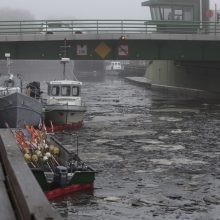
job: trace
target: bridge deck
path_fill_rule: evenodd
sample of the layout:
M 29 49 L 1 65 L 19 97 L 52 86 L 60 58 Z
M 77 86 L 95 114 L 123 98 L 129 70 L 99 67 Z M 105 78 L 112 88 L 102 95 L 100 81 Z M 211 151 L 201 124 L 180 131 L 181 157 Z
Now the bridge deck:
M 62 47 L 66 41 L 68 47 L 66 53 L 69 58 L 75 60 L 181 60 L 216 61 L 220 60 L 220 24 L 216 22 L 170 22 L 139 20 L 68 20 L 65 21 L 55 20 L 39 21 L 8 21 L 0 22 L 0 59 L 5 59 L 5 53 L 10 53 L 12 59 L 23 59 L 58 60 L 64 53 Z M 64 25 L 69 28 L 59 29 L 41 29 L 42 24 L 49 27 L 49 24 L 57 24 Z M 82 31 L 77 33 L 76 29 Z
M 74 41 L 72 40 L 81 41 L 92 41 L 97 40 L 101 41 L 108 40 L 115 40 L 119 41 L 122 34 L 116 33 L 90 34 L 92 33 L 75 35 L 70 33 L 56 33 L 51 35 L 33 34 L 10 35 L 0 35 L 0 42 L 26 42 L 31 41 L 29 42 L 42 41 L 62 41 L 65 39 L 69 41 Z M 204 35 L 205 34 L 191 34 L 159 33 L 129 33 L 124 36 L 126 36 L 126 40 L 122 42 L 125 42 L 131 40 L 153 40 L 157 41 L 161 40 L 166 41 L 166 40 L 181 41 L 220 41 L 220 34 L 216 35 L 212 33 Z

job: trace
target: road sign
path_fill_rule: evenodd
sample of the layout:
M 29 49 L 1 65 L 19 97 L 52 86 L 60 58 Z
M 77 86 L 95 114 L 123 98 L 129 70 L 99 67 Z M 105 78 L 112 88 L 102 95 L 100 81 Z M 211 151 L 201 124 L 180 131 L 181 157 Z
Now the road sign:
M 118 48 L 118 55 L 121 56 L 128 56 L 128 45 L 126 45 L 122 44 L 124 45 L 119 45 Z
M 86 56 L 87 54 L 87 45 L 85 44 L 77 44 L 77 55 L 82 56 Z
M 103 59 L 111 52 L 111 48 L 104 42 L 101 42 L 95 49 L 96 53 Z

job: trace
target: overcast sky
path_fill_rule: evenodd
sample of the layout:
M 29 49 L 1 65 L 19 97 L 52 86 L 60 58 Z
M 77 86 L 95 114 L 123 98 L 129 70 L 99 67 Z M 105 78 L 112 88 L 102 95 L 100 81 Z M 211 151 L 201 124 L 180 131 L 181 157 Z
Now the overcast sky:
M 0 0 L 0 9 L 10 10 L 14 10 L 21 9 L 26 11 L 33 15 L 35 19 L 52 19 L 56 18 L 77 19 L 112 19 L 150 19 L 148 11 L 146 7 L 141 6 L 141 2 L 145 0 Z
M 7 20 L 7 17 L 11 18 L 20 19 L 25 19 L 23 18 L 32 19 L 141 19 L 145 20 L 150 19 L 149 11 L 147 7 L 140 6 L 142 5 L 140 4 L 146 0 L 0 0 L 0 20 Z M 218 4 L 218 9 L 220 9 L 220 0 L 210 0 L 211 4 L 211 8 L 214 8 L 214 3 Z

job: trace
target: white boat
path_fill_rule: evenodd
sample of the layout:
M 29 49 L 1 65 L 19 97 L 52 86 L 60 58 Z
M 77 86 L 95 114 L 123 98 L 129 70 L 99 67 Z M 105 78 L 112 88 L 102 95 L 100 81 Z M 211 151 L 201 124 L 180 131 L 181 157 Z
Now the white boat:
M 86 107 L 81 97 L 81 90 L 82 82 L 75 80 L 70 80 L 66 79 L 65 74 L 65 64 L 69 62 L 69 58 L 62 58 L 60 62 L 64 65 L 63 80 L 56 80 L 48 82 L 48 90 L 47 97 L 45 101 L 44 110 L 44 120 L 49 131 L 54 131 L 66 129 L 71 129 L 78 128 L 82 127 L 83 123 L 84 114 L 86 111 Z
M 22 90 L 22 83 L 21 78 L 10 73 L 10 54 L 6 53 L 7 60 L 8 74 L 0 76 L 0 127 L 2 128 L 6 127 L 15 128 L 20 128 L 27 124 L 30 124 L 34 126 L 38 126 L 41 120 L 42 106 L 40 100 L 23 93 Z
M 106 65 L 106 73 L 109 75 L 118 75 L 123 69 L 123 67 L 120 61 L 112 61 L 110 64 Z

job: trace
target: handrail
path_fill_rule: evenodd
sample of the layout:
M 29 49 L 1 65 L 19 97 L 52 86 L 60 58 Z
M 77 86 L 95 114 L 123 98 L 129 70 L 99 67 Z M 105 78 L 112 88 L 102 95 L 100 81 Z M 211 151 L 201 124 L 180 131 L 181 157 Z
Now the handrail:
M 190 21 L 163 21 L 141 20 L 121 20 L 101 19 L 97 20 L 93 19 L 91 20 L 33 20 L 11 21 L 0 21 L 0 35 L 12 35 L 35 34 L 58 34 L 63 32 L 73 34 L 87 34 L 91 33 L 95 34 L 112 33 L 129 34 L 134 33 L 138 34 L 139 33 L 172 33 L 181 34 L 185 33 L 194 34 L 220 34 L 220 23 L 216 22 L 210 22 Z

